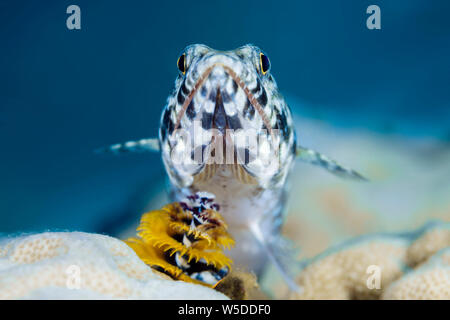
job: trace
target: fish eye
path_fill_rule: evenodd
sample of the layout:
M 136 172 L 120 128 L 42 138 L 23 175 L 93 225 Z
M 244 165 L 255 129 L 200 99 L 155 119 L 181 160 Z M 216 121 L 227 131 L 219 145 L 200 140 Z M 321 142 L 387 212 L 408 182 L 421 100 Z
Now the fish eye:
M 186 60 L 185 53 L 184 53 L 178 58 L 177 63 L 178 68 L 184 75 L 186 71 Z
M 265 54 L 261 53 L 260 54 L 260 69 L 263 75 L 264 75 L 269 71 L 270 67 L 270 63 L 269 59 Z

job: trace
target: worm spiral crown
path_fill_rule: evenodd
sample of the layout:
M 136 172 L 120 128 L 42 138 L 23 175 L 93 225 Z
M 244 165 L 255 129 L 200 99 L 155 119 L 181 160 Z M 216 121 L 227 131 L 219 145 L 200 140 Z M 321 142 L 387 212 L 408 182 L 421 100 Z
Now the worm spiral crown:
M 126 242 L 144 262 L 153 268 L 170 276 L 174 279 L 201 284 L 213 287 L 229 273 L 232 261 L 222 252 L 224 248 L 229 248 L 234 245 L 234 241 L 228 233 L 226 224 L 218 211 L 220 206 L 214 202 L 214 195 L 204 192 L 199 192 L 181 201 L 170 204 L 160 209 L 146 213 L 142 217 L 138 230 L 138 238 L 129 238 Z

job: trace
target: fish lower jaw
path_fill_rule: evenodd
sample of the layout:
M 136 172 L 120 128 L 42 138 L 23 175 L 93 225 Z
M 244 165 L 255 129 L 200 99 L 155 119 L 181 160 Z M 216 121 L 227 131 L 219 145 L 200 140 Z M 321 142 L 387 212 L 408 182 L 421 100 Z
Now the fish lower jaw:
M 249 226 L 267 217 L 278 216 L 283 206 L 282 197 L 283 189 L 264 189 L 255 184 L 244 184 L 232 173 L 230 168 L 222 166 L 210 178 L 194 182 L 191 186 L 184 188 L 174 188 L 174 200 L 178 201 L 187 195 L 201 191 L 205 191 L 215 195 L 215 202 L 221 206 L 219 211 L 224 218 L 232 233 L 234 229 L 245 229 L 249 230 Z

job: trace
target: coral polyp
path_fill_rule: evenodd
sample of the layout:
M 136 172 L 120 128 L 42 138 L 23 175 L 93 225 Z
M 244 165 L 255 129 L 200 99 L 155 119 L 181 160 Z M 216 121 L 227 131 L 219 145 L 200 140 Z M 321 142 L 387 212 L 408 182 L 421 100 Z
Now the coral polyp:
M 204 192 L 199 192 L 188 197 L 182 201 L 169 204 L 158 210 L 152 211 L 144 214 L 137 229 L 137 237 L 125 241 L 136 253 L 142 261 L 153 268 L 166 274 L 175 279 L 213 287 L 227 275 L 231 268 L 232 260 L 223 253 L 223 249 L 229 248 L 234 245 L 234 241 L 227 231 L 227 226 L 218 211 L 220 206 L 214 202 L 214 195 Z

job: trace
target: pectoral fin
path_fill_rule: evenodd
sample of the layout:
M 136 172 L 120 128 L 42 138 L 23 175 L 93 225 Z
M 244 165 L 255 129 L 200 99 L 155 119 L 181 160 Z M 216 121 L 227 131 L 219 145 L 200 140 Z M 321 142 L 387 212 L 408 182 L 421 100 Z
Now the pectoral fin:
M 160 152 L 159 142 L 157 138 L 146 138 L 148 139 L 143 139 L 135 141 L 129 141 L 124 143 L 120 143 L 116 144 L 96 150 L 96 152 L 103 153 L 112 153 L 116 154 L 129 153 L 133 153 L 156 152 Z
M 269 259 L 280 273 L 286 283 L 292 291 L 300 293 L 303 289 L 295 282 L 295 276 L 299 263 L 295 258 L 295 253 L 291 243 L 280 235 L 273 236 L 267 235 L 265 237 L 261 229 L 261 225 L 255 223 L 251 225 L 251 230 L 253 235 L 256 239 L 261 247 L 267 255 Z
M 319 166 L 336 175 L 343 178 L 347 178 L 362 181 L 367 181 L 367 179 L 357 172 L 352 169 L 343 166 L 339 164 L 334 160 L 314 150 L 302 147 L 298 147 L 296 153 L 297 159 L 315 165 Z

